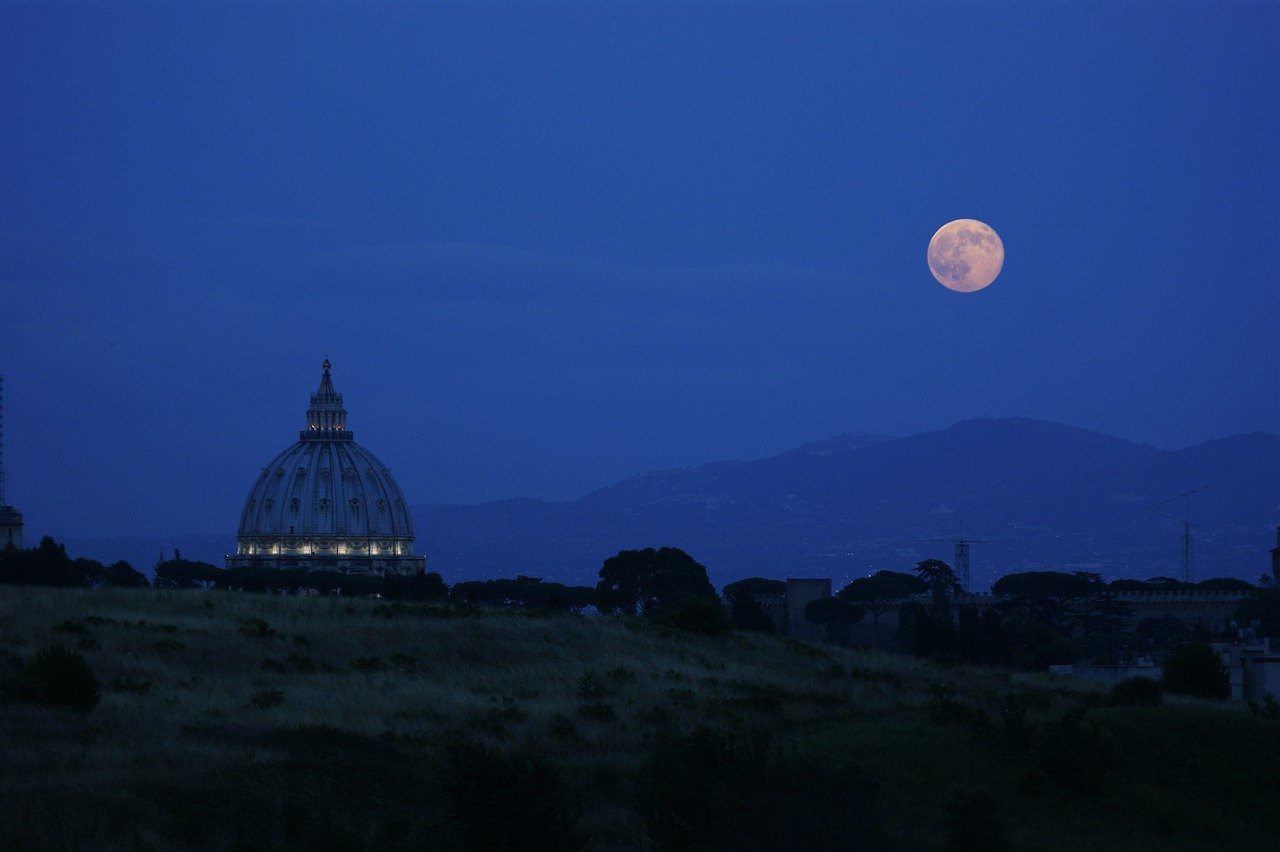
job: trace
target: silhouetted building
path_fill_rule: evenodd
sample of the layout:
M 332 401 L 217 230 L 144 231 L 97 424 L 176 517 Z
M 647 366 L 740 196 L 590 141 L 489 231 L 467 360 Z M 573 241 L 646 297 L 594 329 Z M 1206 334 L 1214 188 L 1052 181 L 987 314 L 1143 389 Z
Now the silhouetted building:
M 11 545 L 16 548 L 23 548 L 23 528 L 24 524 L 22 514 L 13 507 L 6 505 L 0 505 L 0 549 Z
M 334 390 L 330 375 L 331 364 L 325 360 L 321 382 L 306 413 L 306 425 L 298 440 L 263 468 L 245 503 L 237 536 L 237 553 L 227 558 L 227 567 L 296 568 L 366 574 L 410 574 L 423 570 L 426 558 L 412 555 L 414 538 L 407 504 L 389 469 L 367 450 L 354 442 L 352 432 L 347 429 L 343 397 Z
M 831 578 L 815 579 L 798 579 L 788 578 L 786 596 L 788 636 L 802 641 L 819 642 L 824 641 L 826 637 L 826 628 L 822 625 L 808 620 L 805 616 L 805 607 L 811 602 L 831 596 Z

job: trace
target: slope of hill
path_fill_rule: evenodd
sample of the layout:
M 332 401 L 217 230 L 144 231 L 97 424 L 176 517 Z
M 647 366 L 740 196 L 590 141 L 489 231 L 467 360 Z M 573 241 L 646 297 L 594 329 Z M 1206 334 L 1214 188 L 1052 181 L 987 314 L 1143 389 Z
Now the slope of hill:
M 1002 573 L 1033 568 L 1097 570 L 1112 578 L 1181 574 L 1181 546 L 1180 501 L 1150 512 L 1151 506 L 1199 485 L 1210 485 L 1191 502 L 1197 576 L 1235 576 L 1254 581 L 1265 569 L 1280 509 L 1280 437 L 1267 434 L 1237 435 L 1172 453 L 1058 423 L 1011 418 L 966 421 L 946 429 L 894 440 L 868 436 L 824 442 L 754 462 L 729 461 L 640 475 L 567 503 L 516 501 L 418 510 L 414 519 L 433 568 L 452 580 L 519 573 L 542 575 L 569 582 L 592 582 L 602 560 L 622 548 L 679 545 L 705 564 L 717 585 L 746 576 L 832 576 L 838 581 L 882 568 L 903 569 L 926 557 L 953 558 L 948 540 L 960 535 L 989 541 L 973 545 L 974 588 L 983 589 Z
M 1002 670 L 947 666 L 891 654 L 812 646 L 757 634 L 692 635 L 631 620 L 376 603 L 360 599 L 150 590 L 81 590 L 8 587 L 0 604 L 0 846 L 15 849 L 692 849 L 1262 849 L 1280 832 L 1280 811 L 1274 807 L 1274 771 L 1280 756 L 1280 722 L 1239 708 L 1171 697 L 1160 707 L 1111 706 L 1095 686 Z M 76 648 L 101 687 L 100 699 L 80 713 L 62 705 L 86 692 L 66 689 L 47 705 L 29 699 L 35 660 L 51 642 Z M 83 684 L 84 675 L 63 666 L 58 684 Z

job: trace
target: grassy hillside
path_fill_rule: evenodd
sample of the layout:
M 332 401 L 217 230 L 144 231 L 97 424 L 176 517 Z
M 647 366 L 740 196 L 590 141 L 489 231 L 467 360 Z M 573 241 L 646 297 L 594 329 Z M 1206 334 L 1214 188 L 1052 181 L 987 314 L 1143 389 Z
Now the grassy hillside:
M 144 590 L 94 591 L 4 587 L 0 597 L 0 845 L 5 848 L 590 848 L 945 848 L 949 839 L 1017 849 L 1109 848 L 1144 849 L 1266 848 L 1280 830 L 1274 799 L 1280 755 L 1280 722 L 1231 706 L 1188 702 L 1152 708 L 1110 706 L 1102 692 L 1037 676 L 994 670 L 939 667 L 900 656 L 807 646 L 758 635 L 693 636 L 623 620 L 454 610 L 344 599 Z M 22 666 L 50 643 L 78 650 L 102 684 L 100 703 L 88 712 L 19 701 Z

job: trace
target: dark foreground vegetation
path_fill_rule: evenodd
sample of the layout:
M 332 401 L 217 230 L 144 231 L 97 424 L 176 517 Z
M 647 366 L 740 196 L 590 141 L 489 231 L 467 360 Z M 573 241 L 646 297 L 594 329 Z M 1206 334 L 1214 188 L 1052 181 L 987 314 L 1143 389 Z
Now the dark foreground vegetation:
M 0 599 L 0 848 L 597 849 L 1148 849 L 1269 848 L 1280 831 L 1274 796 L 1280 759 L 1280 715 L 1272 705 L 1254 708 L 1165 695 L 1155 683 L 1130 682 L 1107 692 L 1036 675 L 837 647 L 813 647 L 754 632 L 693 633 L 671 620 L 322 596 L 266 596 L 214 590 L 68 589 L 4 586 Z

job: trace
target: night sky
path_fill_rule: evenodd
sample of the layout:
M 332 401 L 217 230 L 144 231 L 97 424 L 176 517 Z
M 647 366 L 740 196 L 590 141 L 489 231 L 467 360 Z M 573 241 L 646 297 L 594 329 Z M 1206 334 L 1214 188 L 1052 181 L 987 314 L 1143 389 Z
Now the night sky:
M 1280 4 L 1231 2 L 562 4 L 2 3 L 0 14 L 0 371 L 4 374 L 7 499 L 26 514 L 28 538 L 234 532 L 244 498 L 261 467 L 295 438 L 327 357 L 357 440 L 389 465 L 412 504 L 572 498 L 642 470 L 761 457 L 844 432 L 908 435 L 974 417 L 1022 416 L 1055 420 L 1173 449 L 1239 432 L 1280 430 L 1276 317 L 1280 316 Z M 938 226 L 967 216 L 997 229 L 1008 253 L 1001 277 L 977 294 L 950 293 L 930 277 L 924 250 Z

